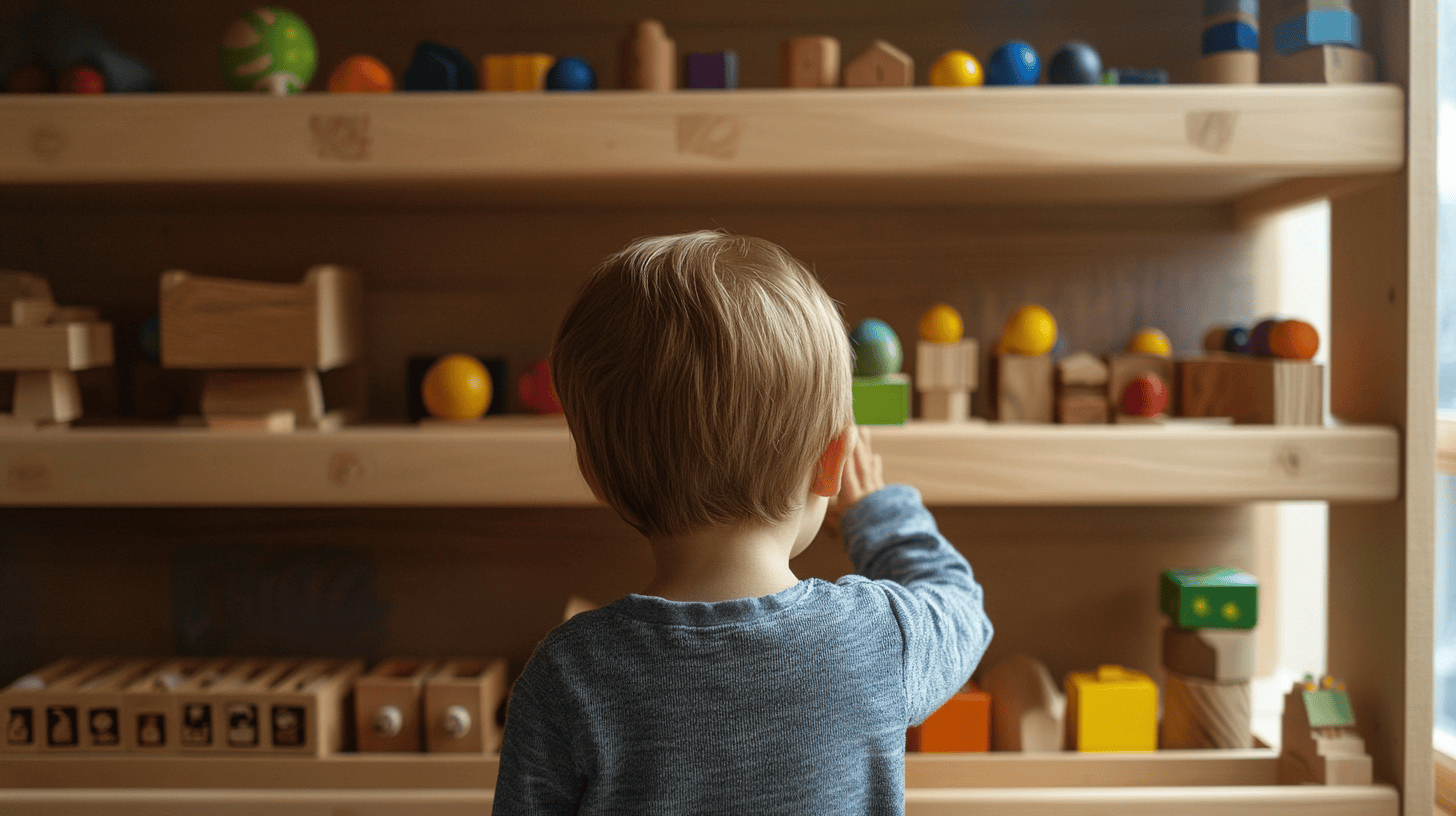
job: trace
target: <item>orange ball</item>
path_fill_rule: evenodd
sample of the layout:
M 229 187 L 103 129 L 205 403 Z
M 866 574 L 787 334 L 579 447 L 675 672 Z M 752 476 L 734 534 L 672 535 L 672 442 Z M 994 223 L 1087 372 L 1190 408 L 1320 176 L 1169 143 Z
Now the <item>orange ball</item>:
M 457 353 L 441 357 L 427 370 L 422 383 L 422 396 L 427 411 L 433 416 L 445 419 L 462 420 L 476 419 L 484 414 L 490 403 L 492 384 L 488 371 L 480 361 L 470 355 Z
M 392 73 L 386 65 L 375 57 L 361 54 L 348 57 L 337 66 L 330 75 L 327 85 L 328 91 L 336 93 L 389 92 L 394 90 L 395 85 Z
M 1298 320 L 1283 320 L 1270 327 L 1268 339 L 1270 353 L 1278 357 L 1297 360 L 1310 360 L 1318 350 L 1320 341 L 1317 330 L 1309 323 Z

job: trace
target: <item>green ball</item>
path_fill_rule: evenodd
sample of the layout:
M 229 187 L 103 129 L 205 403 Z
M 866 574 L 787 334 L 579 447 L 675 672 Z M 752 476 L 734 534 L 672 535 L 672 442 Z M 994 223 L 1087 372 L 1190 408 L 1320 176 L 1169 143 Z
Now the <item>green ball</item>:
M 311 30 L 298 15 L 281 7 L 260 7 L 233 22 L 226 31 L 220 51 L 220 59 L 226 82 L 232 89 L 240 91 L 270 90 L 276 93 L 296 93 L 302 91 L 313 77 L 317 66 L 317 48 Z
M 850 341 L 854 357 L 854 377 L 877 376 L 899 373 L 903 364 L 903 351 L 897 335 L 885 322 L 874 318 L 864 319 L 851 333 Z

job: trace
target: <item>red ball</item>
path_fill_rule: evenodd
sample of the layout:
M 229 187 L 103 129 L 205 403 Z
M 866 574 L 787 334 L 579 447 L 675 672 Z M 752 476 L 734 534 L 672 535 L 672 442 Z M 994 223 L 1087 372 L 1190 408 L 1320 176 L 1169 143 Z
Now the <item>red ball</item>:
M 518 400 L 523 408 L 534 413 L 561 413 L 562 409 L 553 384 L 551 382 L 548 360 L 542 359 L 531 366 L 522 374 L 518 381 Z
M 1121 399 L 1121 406 L 1124 413 L 1132 416 L 1153 417 L 1165 412 L 1169 398 L 1168 388 L 1160 378 L 1152 374 L 1144 374 L 1129 382 L 1124 389 Z
M 86 64 L 77 64 L 64 71 L 59 80 L 59 90 L 64 93 L 87 94 L 102 94 L 106 92 L 105 80 L 101 73 L 93 66 Z

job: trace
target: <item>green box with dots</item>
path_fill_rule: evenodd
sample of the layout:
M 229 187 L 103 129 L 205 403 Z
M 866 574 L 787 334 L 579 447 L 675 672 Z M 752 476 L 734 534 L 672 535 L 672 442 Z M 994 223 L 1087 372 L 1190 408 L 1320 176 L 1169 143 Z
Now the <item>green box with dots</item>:
M 1257 602 L 1258 584 L 1256 577 L 1237 569 L 1228 567 L 1209 567 L 1205 568 L 1166 570 L 1160 576 L 1160 608 L 1179 628 L 1187 630 L 1198 629 L 1252 629 L 1257 621 L 1258 606 Z
M 908 375 L 900 374 L 888 374 L 877 376 L 856 376 L 852 380 L 853 412 L 856 425 L 903 425 L 909 416 L 910 382 Z

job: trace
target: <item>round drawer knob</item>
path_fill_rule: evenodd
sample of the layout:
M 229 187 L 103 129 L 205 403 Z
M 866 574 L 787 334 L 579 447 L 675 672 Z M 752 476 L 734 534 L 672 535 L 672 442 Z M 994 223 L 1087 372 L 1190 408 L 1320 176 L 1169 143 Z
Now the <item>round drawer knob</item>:
M 389 738 L 396 736 L 401 732 L 403 725 L 403 717 L 399 708 L 392 705 L 383 705 L 377 710 L 372 723 L 375 733 L 382 737 Z
M 472 725 L 472 718 L 470 712 L 462 706 L 452 705 L 445 709 L 443 717 L 445 731 L 453 738 L 461 738 L 470 732 Z

